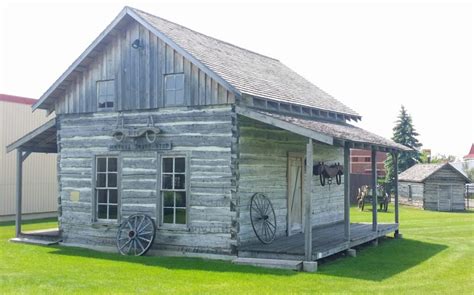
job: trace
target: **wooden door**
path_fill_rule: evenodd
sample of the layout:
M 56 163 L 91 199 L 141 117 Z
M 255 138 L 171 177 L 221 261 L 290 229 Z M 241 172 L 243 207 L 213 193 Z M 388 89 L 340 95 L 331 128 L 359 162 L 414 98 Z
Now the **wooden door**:
M 451 211 L 451 197 L 452 199 L 451 190 L 451 186 L 449 185 L 439 185 L 438 190 L 438 210 L 441 211 Z
M 288 166 L 287 170 L 288 174 L 288 227 L 287 232 L 289 236 L 296 233 L 302 232 L 303 228 L 302 224 L 303 210 L 302 197 L 302 193 L 303 167 L 303 157 L 296 155 L 288 155 Z

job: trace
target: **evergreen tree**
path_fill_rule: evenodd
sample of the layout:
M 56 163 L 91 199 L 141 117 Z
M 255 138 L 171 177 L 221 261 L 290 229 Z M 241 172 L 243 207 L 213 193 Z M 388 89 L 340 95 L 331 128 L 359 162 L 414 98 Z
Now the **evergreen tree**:
M 419 135 L 414 128 L 411 116 L 407 112 L 402 104 L 401 110 L 393 130 L 393 135 L 392 139 L 396 142 L 415 149 L 413 151 L 405 152 L 400 152 L 398 156 L 398 171 L 401 172 L 411 167 L 420 161 L 420 153 L 418 149 L 421 145 L 421 144 L 416 137 Z M 385 179 L 387 191 L 393 192 L 394 188 L 394 178 L 395 180 L 393 158 L 391 154 L 389 154 L 385 163 L 386 177 Z

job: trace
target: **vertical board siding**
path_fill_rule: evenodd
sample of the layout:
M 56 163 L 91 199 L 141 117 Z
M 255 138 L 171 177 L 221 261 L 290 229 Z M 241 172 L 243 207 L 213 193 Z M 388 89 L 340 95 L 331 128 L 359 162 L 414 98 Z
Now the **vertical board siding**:
M 234 94 L 230 92 L 164 42 L 138 23 L 132 22 L 125 29 L 114 36 L 98 53 L 84 71 L 77 73 L 77 77 L 67 86 L 63 95 L 56 101 L 56 113 L 61 114 L 93 112 L 97 111 L 96 81 L 114 79 L 116 83 L 115 111 L 130 110 L 151 109 L 164 107 L 163 96 L 163 83 L 165 74 L 176 73 L 185 73 L 185 106 L 197 106 L 234 103 L 235 99 Z M 136 39 L 140 40 L 143 47 L 139 49 L 134 49 L 130 46 Z
M 238 116 L 239 136 L 239 181 L 238 186 L 239 212 L 239 243 L 244 243 L 257 241 L 250 222 L 250 200 L 253 194 L 260 192 L 264 193 L 272 202 L 277 218 L 277 236 L 287 235 L 287 175 L 288 153 L 300 153 L 304 155 L 307 141 L 304 137 L 244 117 Z M 317 176 L 313 178 L 312 197 L 313 211 L 312 222 L 313 226 L 343 221 L 344 197 L 343 185 L 327 185 L 322 187 Z M 331 146 L 315 143 L 314 148 L 314 161 L 323 161 L 328 164 L 338 162 L 343 164 L 343 149 Z
M 15 204 L 16 196 L 15 192 L 16 184 L 16 152 L 6 153 L 6 146 L 10 144 L 33 129 L 38 127 L 50 119 L 45 117 L 45 111 L 38 111 L 32 114 L 30 105 L 7 102 L 0 101 L 0 217 L 11 215 L 15 215 Z M 23 192 L 22 213 L 33 213 L 56 212 L 58 208 L 57 203 L 58 198 L 56 174 L 56 154 L 40 154 L 34 153 L 29 156 L 23 164 Z
M 96 225 L 92 220 L 94 195 L 93 176 L 94 156 L 102 154 L 115 154 L 121 157 L 121 212 L 122 219 L 134 213 L 146 213 L 160 221 L 160 192 L 158 187 L 160 166 L 158 155 L 184 155 L 188 157 L 189 168 L 188 229 L 180 230 L 169 230 L 164 227 L 158 229 L 153 249 L 226 254 L 231 254 L 231 246 L 237 244 L 231 234 L 232 222 L 235 217 L 235 212 L 231 211 L 231 191 L 234 186 L 231 169 L 232 121 L 231 106 L 221 106 L 190 110 L 182 108 L 127 112 L 124 116 L 126 126 L 131 124 L 136 127 L 146 126 L 148 116 L 152 115 L 156 124 L 162 131 L 158 141 L 172 141 L 173 149 L 169 151 L 131 151 L 109 152 L 109 146 L 115 143 L 111 135 L 115 125 L 117 113 L 72 114 L 59 116 L 60 126 L 59 134 L 61 150 L 61 157 L 59 167 L 62 207 L 61 224 L 64 230 L 64 242 L 86 246 L 104 246 L 115 247 L 116 226 L 105 227 Z M 70 197 L 72 191 L 80 192 L 79 202 L 71 202 Z

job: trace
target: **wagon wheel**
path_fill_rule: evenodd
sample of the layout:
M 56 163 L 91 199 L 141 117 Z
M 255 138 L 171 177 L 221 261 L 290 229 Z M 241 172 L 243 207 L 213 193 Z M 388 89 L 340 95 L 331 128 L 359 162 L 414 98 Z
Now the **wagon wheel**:
M 272 205 L 270 201 L 264 194 L 260 193 L 255 193 L 251 199 L 250 210 L 250 214 L 252 226 L 255 233 L 257 237 L 262 243 L 267 244 L 271 243 L 274 240 L 276 232 L 276 218 L 274 210 Z
M 123 255 L 129 255 L 140 256 L 145 254 L 149 249 L 153 243 L 155 237 L 156 227 L 154 221 L 148 215 L 142 214 L 136 214 L 131 216 L 120 225 L 117 235 L 117 250 Z

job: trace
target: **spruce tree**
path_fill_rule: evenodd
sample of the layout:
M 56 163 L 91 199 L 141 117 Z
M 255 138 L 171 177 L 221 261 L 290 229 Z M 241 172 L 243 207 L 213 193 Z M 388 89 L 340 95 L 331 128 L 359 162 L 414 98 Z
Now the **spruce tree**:
M 392 140 L 396 142 L 412 148 L 414 151 L 404 152 L 400 152 L 398 156 L 398 171 L 401 172 L 411 167 L 420 161 L 420 153 L 418 149 L 421 145 L 421 144 L 416 137 L 419 135 L 414 128 L 411 116 L 407 112 L 404 106 L 402 104 L 401 110 L 393 130 L 393 135 Z M 392 192 L 394 191 L 394 178 L 395 180 L 393 158 L 391 154 L 389 154 L 385 163 L 386 176 L 385 180 L 387 191 Z

